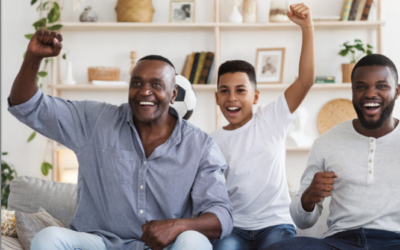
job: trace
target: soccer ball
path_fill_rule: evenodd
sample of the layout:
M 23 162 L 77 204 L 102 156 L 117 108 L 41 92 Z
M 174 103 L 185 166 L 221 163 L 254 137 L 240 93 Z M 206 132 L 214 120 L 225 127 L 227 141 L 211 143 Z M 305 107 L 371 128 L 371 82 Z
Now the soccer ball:
M 188 120 L 191 116 L 192 115 L 195 108 L 197 99 L 193 88 L 190 82 L 186 78 L 181 75 L 176 75 L 176 82 L 178 89 L 178 93 L 174 104 L 171 104 L 172 107 L 176 109 L 179 114 L 183 119 Z

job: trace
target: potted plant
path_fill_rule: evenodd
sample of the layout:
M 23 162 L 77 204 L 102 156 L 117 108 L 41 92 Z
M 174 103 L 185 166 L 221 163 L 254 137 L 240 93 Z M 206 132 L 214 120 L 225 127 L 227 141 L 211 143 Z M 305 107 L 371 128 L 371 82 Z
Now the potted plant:
M 343 48 L 339 53 L 340 56 L 347 57 L 347 55 L 350 59 L 350 63 L 348 64 L 342 64 L 342 82 L 345 83 L 351 83 L 351 74 L 356 63 L 359 59 L 365 55 L 373 54 L 372 53 L 373 46 L 372 48 L 372 46 L 368 44 L 364 45 L 361 40 L 355 38 L 354 43 L 355 44 L 350 45 L 349 42 L 345 42 L 342 46 L 344 46 L 344 50 Z
M 15 170 L 12 165 L 2 160 L 1 161 L 1 207 L 7 208 L 8 204 L 8 199 L 10 192 L 10 184 L 12 180 L 16 177 L 17 177 L 17 174 Z M 1 155 L 3 156 L 7 155 L 7 153 L 2 151 Z

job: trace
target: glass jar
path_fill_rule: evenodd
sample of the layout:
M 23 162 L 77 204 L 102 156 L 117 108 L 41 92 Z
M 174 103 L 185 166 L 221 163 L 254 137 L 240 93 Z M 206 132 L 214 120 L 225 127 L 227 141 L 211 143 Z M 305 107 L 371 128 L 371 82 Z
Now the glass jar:
M 288 22 L 289 20 L 289 18 L 287 16 L 288 9 L 288 5 L 287 0 L 273 0 L 271 1 L 270 12 L 269 21 L 272 22 Z
M 244 22 L 247 23 L 256 23 L 258 20 L 258 0 L 244 0 L 243 3 L 243 14 Z

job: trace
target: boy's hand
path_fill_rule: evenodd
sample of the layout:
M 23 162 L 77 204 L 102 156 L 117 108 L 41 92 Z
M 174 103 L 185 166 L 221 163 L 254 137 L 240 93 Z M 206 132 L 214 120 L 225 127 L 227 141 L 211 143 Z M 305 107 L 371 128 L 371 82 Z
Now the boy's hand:
M 28 46 L 27 53 L 27 57 L 29 56 L 40 59 L 47 57 L 52 57 L 57 56 L 60 52 L 62 48 L 62 38 L 61 34 L 47 30 L 39 29 L 34 35 L 31 39 Z
M 303 3 L 299 4 L 294 4 L 290 6 L 290 10 L 287 14 L 290 20 L 303 28 L 310 27 L 314 26 L 313 25 L 310 9 L 305 5 Z

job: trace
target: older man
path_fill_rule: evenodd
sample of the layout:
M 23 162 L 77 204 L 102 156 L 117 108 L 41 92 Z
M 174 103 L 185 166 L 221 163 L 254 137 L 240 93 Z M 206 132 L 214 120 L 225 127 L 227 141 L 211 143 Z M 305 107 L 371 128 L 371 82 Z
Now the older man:
M 175 81 L 175 70 L 171 62 L 161 56 L 149 56 L 141 59 L 133 70 L 130 85 L 128 103 L 117 106 L 89 101 L 74 102 L 44 95 L 36 85 L 36 77 L 42 58 L 57 56 L 62 48 L 62 36 L 53 32 L 41 30 L 35 33 L 28 46 L 26 57 L 13 85 L 9 100 L 9 111 L 18 119 L 42 134 L 65 145 L 76 153 L 80 166 L 78 181 L 78 191 L 77 210 L 70 226 L 72 230 L 51 227 L 43 230 L 35 236 L 30 249 L 86 249 L 100 250 L 133 249 L 137 250 L 150 249 L 160 250 L 165 248 L 173 250 L 186 249 L 212 249 L 209 239 L 222 238 L 230 234 L 232 227 L 232 210 L 224 183 L 223 172 L 226 167 L 222 154 L 211 138 L 200 130 L 183 120 L 169 104 L 174 102 L 177 92 Z

